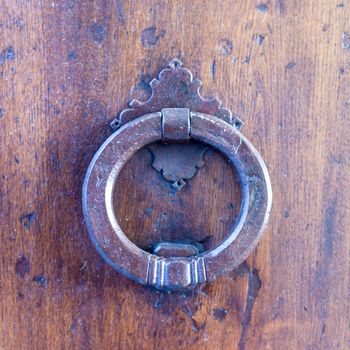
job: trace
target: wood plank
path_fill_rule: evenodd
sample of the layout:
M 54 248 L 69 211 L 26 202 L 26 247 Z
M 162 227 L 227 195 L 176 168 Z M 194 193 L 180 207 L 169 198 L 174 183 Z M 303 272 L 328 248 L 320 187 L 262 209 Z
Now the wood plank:
M 232 1 L 133 1 L 107 0 L 47 2 L 3 0 L 0 4 L 0 199 L 1 256 L 0 265 L 1 330 L 0 349 L 281 349 L 348 349 L 350 345 L 349 215 L 350 49 L 350 3 L 346 1 Z M 262 154 L 269 167 L 274 191 L 273 211 L 266 234 L 257 250 L 240 269 L 205 287 L 201 295 L 168 295 L 152 291 L 127 280 L 105 264 L 90 242 L 83 220 L 81 205 L 81 187 L 86 169 L 94 153 L 109 134 L 109 123 L 131 98 L 146 98 L 149 92 L 148 82 L 173 57 L 177 57 L 203 81 L 203 96 L 219 95 L 224 104 L 245 121 L 244 133 Z M 216 187 L 208 185 L 216 173 L 207 165 L 202 180 L 222 203 L 231 203 L 229 175 L 225 179 L 221 196 Z M 205 230 L 218 229 L 217 240 L 226 232 L 213 213 L 197 219 L 196 227 Z M 217 175 L 224 174 L 227 165 L 213 156 L 206 161 L 218 162 Z M 133 231 L 137 224 L 128 228 L 135 239 L 141 239 L 143 231 Z M 133 206 L 136 199 L 125 196 L 125 211 Z M 203 193 L 208 213 L 212 192 Z

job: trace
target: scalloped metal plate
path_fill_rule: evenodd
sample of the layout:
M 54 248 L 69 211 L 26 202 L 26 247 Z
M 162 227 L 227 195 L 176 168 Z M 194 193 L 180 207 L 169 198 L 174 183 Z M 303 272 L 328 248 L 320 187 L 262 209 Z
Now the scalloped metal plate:
M 136 100 L 130 101 L 130 107 L 122 111 L 110 124 L 113 131 L 133 120 L 147 114 L 160 111 L 165 108 L 187 108 L 193 112 L 199 112 L 216 116 L 239 129 L 243 126 L 243 122 L 237 117 L 232 118 L 232 112 L 227 108 L 223 107 L 219 98 L 207 99 L 203 98 L 200 93 L 202 82 L 198 79 L 194 79 L 190 70 L 182 67 L 182 62 L 174 58 L 169 62 L 168 67 L 160 71 L 158 78 L 154 78 L 150 83 L 151 91 L 151 95 L 149 99 L 143 102 Z M 193 177 L 198 169 L 204 164 L 203 159 L 204 154 L 207 148 L 200 145 L 194 147 L 194 144 L 168 145 L 159 144 L 148 147 L 154 157 L 152 164 L 155 170 L 162 172 L 165 180 L 173 183 L 173 187 L 178 190 L 182 188 L 186 183 L 184 179 L 189 179 Z M 164 160 L 164 155 L 168 154 L 167 149 L 172 155 L 171 162 Z M 188 158 L 184 157 L 187 147 Z M 178 150 L 174 152 L 174 147 Z

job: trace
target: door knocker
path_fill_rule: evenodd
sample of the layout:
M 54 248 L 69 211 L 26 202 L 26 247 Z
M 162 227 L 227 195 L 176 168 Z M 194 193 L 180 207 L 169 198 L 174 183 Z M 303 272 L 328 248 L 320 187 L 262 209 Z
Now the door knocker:
M 233 117 L 228 109 L 221 107 L 221 102 L 217 99 L 207 100 L 201 97 L 199 90 L 202 83 L 197 79 L 193 79 L 191 72 L 183 67 L 179 60 L 173 59 L 167 68 L 161 71 L 158 78 L 151 81 L 152 95 L 146 102 L 132 101 L 129 109 L 124 110 L 111 124 L 114 133 L 105 141 L 95 155 L 87 171 L 83 187 L 83 211 L 90 236 L 96 248 L 102 256 L 112 267 L 126 276 L 142 284 L 150 285 L 163 290 L 175 290 L 192 289 L 199 285 L 212 281 L 218 276 L 233 269 L 245 260 L 260 240 L 268 220 L 272 199 L 272 192 L 268 172 L 263 160 L 257 151 L 240 132 L 241 120 Z M 159 243 L 151 253 L 141 249 L 129 240 L 120 227 L 114 214 L 113 197 L 116 180 L 125 163 L 141 148 L 160 140 L 169 148 L 150 149 L 154 154 L 153 167 L 162 173 L 165 179 L 171 182 L 176 189 L 180 190 L 202 165 L 202 156 L 207 144 L 215 148 L 227 156 L 238 171 L 242 194 L 240 211 L 238 219 L 224 240 L 215 248 L 199 253 L 192 245 L 176 243 Z M 193 144 L 189 150 L 193 154 L 192 163 L 181 167 L 175 165 L 176 160 L 187 156 L 176 151 L 176 143 L 186 143 L 191 140 L 199 141 L 204 145 Z M 176 153 L 178 158 L 162 156 L 162 152 Z

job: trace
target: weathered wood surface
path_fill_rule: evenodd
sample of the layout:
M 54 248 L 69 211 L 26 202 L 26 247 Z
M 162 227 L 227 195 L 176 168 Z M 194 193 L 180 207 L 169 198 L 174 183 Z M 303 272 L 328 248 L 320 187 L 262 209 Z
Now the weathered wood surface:
M 0 297 L 1 302 L 0 349 L 302 349 L 309 350 L 350 349 L 349 203 L 350 159 L 350 5 L 349 1 L 223 1 L 24 1 L 2 0 L 0 4 L 0 143 L 1 147 L 0 212 L 1 222 Z M 131 98 L 145 98 L 149 92 L 148 83 L 171 57 L 179 57 L 204 83 L 203 96 L 219 95 L 224 104 L 245 121 L 244 133 L 261 152 L 269 167 L 274 191 L 273 209 L 269 227 L 257 250 L 237 272 L 221 278 L 196 295 L 170 295 L 157 293 L 127 280 L 105 264 L 91 244 L 83 220 L 81 202 L 81 187 L 86 168 L 97 148 L 110 133 L 108 124 Z M 183 191 L 181 215 L 168 202 L 167 196 L 157 202 L 157 196 L 169 191 L 158 173 L 149 168 L 149 154 L 143 150 L 125 170 L 119 184 L 125 187 L 124 206 L 116 208 L 125 228 L 135 241 L 147 245 L 147 231 L 155 225 L 166 235 L 166 219 L 172 229 L 183 222 L 182 231 L 192 230 L 187 218 L 195 217 L 192 235 L 215 231 L 214 242 L 225 234 L 237 192 L 230 193 L 232 176 L 226 163 L 213 153 L 207 155 L 206 165 Z M 195 187 L 204 191 L 198 195 L 205 203 L 198 208 L 189 193 Z M 133 210 L 139 202 L 143 209 Z M 152 195 L 152 181 L 157 181 Z

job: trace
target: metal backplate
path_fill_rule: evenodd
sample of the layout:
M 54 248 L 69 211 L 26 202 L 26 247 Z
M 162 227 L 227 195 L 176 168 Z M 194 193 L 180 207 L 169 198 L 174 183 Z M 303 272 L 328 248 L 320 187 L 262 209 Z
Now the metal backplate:
M 199 79 L 194 79 L 192 73 L 187 69 L 182 67 L 182 63 L 176 59 L 172 59 L 166 68 L 161 71 L 158 79 L 153 79 L 150 84 L 152 92 L 150 97 L 147 101 L 143 102 L 136 100 L 132 100 L 130 104 L 130 108 L 124 110 L 110 124 L 111 128 L 115 131 L 122 126 L 131 121 L 143 115 L 159 111 L 166 108 L 187 108 L 192 111 L 213 115 L 240 129 L 244 123 L 237 117 L 233 118 L 230 110 L 223 107 L 221 102 L 218 98 L 206 99 L 201 96 L 199 91 L 202 83 Z M 158 143 L 147 146 L 149 150 L 153 155 L 153 164 L 154 169 L 162 173 L 164 179 L 172 183 L 175 189 L 179 190 L 186 184 L 185 180 L 189 180 L 195 175 L 197 170 L 204 165 L 203 156 L 208 147 L 199 143 L 179 144 L 168 144 Z

